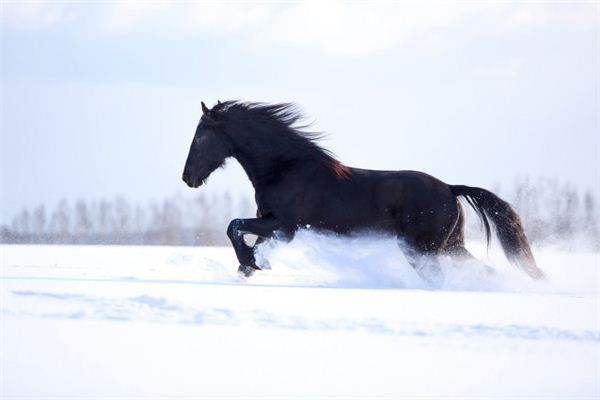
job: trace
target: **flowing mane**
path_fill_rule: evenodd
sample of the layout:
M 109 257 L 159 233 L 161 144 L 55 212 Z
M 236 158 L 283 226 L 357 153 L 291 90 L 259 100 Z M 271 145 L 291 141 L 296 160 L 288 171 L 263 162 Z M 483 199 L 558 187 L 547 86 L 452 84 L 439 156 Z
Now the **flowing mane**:
M 268 128 L 262 130 L 265 134 L 273 136 L 273 140 L 280 142 L 283 140 L 289 144 L 288 150 L 307 156 L 318 161 L 338 178 L 348 178 L 350 174 L 350 169 L 339 161 L 331 151 L 322 147 L 317 142 L 326 135 L 319 132 L 307 131 L 308 125 L 299 125 L 299 122 L 305 118 L 292 103 L 279 103 L 273 104 L 253 102 L 227 101 L 216 104 L 211 111 L 221 119 L 243 121 L 246 126 L 257 125 Z

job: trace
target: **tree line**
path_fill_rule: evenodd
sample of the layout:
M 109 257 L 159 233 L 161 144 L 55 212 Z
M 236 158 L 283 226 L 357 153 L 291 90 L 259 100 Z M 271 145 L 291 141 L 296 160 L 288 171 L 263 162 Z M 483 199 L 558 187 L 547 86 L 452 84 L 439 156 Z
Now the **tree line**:
M 184 198 L 179 195 L 171 196 L 159 202 L 151 202 L 147 204 L 135 204 L 120 196 L 110 200 L 91 201 L 79 200 L 70 204 L 66 199 L 60 200 L 52 210 L 42 204 L 32 209 L 25 208 L 14 217 L 9 225 L 0 227 L 0 241 L 7 243 L 76 244 L 174 245 L 224 245 L 229 243 L 225 231 L 230 220 L 236 217 L 255 217 L 255 208 L 248 198 L 235 198 L 229 193 L 207 196 L 201 193 L 191 198 Z
M 201 192 L 190 199 L 179 195 L 171 196 L 161 201 L 147 204 L 135 204 L 120 196 L 110 200 L 91 201 L 79 200 L 73 203 L 61 199 L 52 209 L 42 204 L 32 209 L 25 208 L 14 217 L 10 224 L 0 227 L 0 242 L 7 243 L 169 245 L 229 245 L 225 230 L 230 220 L 237 217 L 254 217 L 256 210 L 253 200 L 243 197 L 236 198 L 229 193 L 207 196 Z M 600 250 L 600 236 L 598 200 L 592 191 L 582 191 L 567 183 L 546 179 L 521 179 L 505 187 L 497 187 L 492 190 L 511 203 L 520 215 L 531 242 L 537 245 L 577 243 L 578 247 L 583 247 L 592 250 Z M 482 237 L 481 226 L 476 216 L 467 211 L 467 239 Z

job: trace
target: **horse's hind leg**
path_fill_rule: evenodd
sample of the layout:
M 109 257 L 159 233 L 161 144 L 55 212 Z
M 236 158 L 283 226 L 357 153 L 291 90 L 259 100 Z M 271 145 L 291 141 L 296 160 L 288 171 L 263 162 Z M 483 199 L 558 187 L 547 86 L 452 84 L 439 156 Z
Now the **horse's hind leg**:
M 450 235 L 443 253 L 451 257 L 455 261 L 460 264 L 468 263 L 482 266 L 486 273 L 490 274 L 494 273 L 493 269 L 475 257 L 465 248 L 464 231 L 464 211 L 459 202 L 457 202 L 459 213 L 458 221 Z
M 482 268 L 486 274 L 491 275 L 494 273 L 494 269 L 472 255 L 465 247 L 461 246 L 457 246 L 445 250 L 443 253 L 449 255 L 456 264 L 455 265 L 461 266 L 466 264 L 470 264 L 470 266 L 476 266 Z
M 409 223 L 402 221 L 400 226 L 405 229 L 399 229 L 399 239 L 403 240 L 405 246 L 404 250 L 408 261 L 419 274 L 424 279 L 435 287 L 439 287 L 443 283 L 444 277 L 441 269 L 439 257 L 447 247 L 452 233 L 461 221 L 461 210 L 458 204 L 456 208 L 452 207 L 452 202 L 449 207 L 438 208 L 437 213 L 426 214 L 422 211 L 417 210 L 413 213 L 407 214 L 405 218 Z
M 413 267 L 420 277 L 434 287 L 438 287 L 442 285 L 443 281 L 443 276 L 439 260 L 439 253 L 437 248 L 431 248 L 431 246 L 425 246 L 420 242 L 409 240 L 399 237 L 399 242 L 402 249 L 409 264 Z

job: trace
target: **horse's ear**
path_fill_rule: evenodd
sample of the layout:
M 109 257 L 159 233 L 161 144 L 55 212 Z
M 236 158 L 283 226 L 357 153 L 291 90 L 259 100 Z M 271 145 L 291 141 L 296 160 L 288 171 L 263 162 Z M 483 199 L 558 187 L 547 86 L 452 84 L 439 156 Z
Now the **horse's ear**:
M 203 114 L 208 116 L 210 112 L 210 111 L 207 106 L 206 106 L 204 102 L 201 102 L 201 106 Z
M 219 99 L 218 101 L 218 105 L 222 104 L 221 103 Z

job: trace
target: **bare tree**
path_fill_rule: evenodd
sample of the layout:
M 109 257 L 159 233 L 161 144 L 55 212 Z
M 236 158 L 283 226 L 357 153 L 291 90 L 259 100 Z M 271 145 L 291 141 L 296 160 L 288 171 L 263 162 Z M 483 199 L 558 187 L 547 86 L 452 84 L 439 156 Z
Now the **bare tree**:
M 36 237 L 38 241 L 43 241 L 46 234 L 46 225 L 47 221 L 46 210 L 44 205 L 39 205 L 33 212 L 33 222 L 32 220 L 33 233 Z
M 75 221 L 73 229 L 74 239 L 75 242 L 89 242 L 92 233 L 93 227 L 92 217 L 88 206 L 84 200 L 78 200 L 75 206 Z
M 113 207 L 107 200 L 103 200 L 99 202 L 97 214 L 98 226 L 98 233 L 100 237 L 101 242 L 106 243 L 110 243 L 110 238 L 113 232 L 115 223 L 114 222 Z
M 158 232 L 158 243 L 163 245 L 177 243 L 181 240 L 182 234 L 182 213 L 176 202 L 171 199 L 165 199 L 160 207 L 155 207 L 153 215 L 154 224 Z
M 115 224 L 113 234 L 117 241 L 117 243 L 125 243 L 130 233 L 132 216 L 131 215 L 131 206 L 123 197 L 119 196 L 115 198 L 114 207 L 114 212 Z
M 146 221 L 146 213 L 144 209 L 138 204 L 136 204 L 133 212 L 132 223 L 132 242 L 139 244 L 145 242 L 148 228 Z
M 17 242 L 31 242 L 33 238 L 32 237 L 31 220 L 29 210 L 23 208 L 13 219 L 12 224 L 13 236 Z
M 56 243 L 72 243 L 70 208 L 66 199 L 61 199 L 52 214 L 50 221 L 50 230 L 53 234 Z
M 581 226 L 582 226 L 583 234 L 592 245 L 593 249 L 600 250 L 600 230 L 598 223 L 599 216 L 598 214 L 597 203 L 591 191 L 587 190 L 585 194 L 583 202 L 583 220 Z

